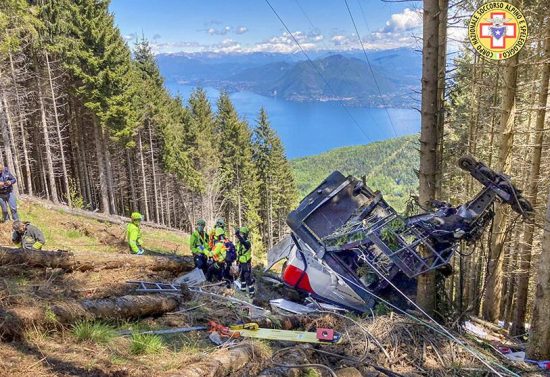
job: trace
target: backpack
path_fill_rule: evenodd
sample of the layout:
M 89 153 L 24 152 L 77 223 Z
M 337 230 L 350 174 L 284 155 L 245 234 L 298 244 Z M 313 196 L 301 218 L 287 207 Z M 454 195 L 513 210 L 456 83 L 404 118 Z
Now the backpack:
M 234 244 L 230 241 L 226 241 L 224 245 L 225 245 L 226 249 L 226 260 L 225 258 L 226 263 L 230 264 L 234 262 L 237 258 L 237 255 L 236 250 Z

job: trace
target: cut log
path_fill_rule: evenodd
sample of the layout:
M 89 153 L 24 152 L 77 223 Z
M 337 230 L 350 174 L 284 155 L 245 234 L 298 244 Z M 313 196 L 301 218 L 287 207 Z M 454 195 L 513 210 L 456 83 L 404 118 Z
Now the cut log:
M 76 252 L 56 251 L 28 250 L 0 247 L 0 265 L 15 264 L 20 264 L 32 267 L 41 267 L 60 268 L 66 271 L 83 271 L 103 269 L 130 268 L 140 268 L 155 271 L 169 271 L 177 273 L 188 271 L 194 268 L 192 257 L 167 255 L 163 256 L 154 256 L 123 254 L 92 252 Z
M 54 328 L 60 325 L 66 325 L 83 320 L 101 320 L 134 319 L 153 316 L 159 316 L 167 312 L 175 310 L 179 306 L 180 298 L 175 296 L 147 295 L 128 295 L 109 299 L 85 300 L 78 302 L 65 302 L 47 307 L 15 307 L 5 310 L 0 310 L 0 338 L 7 339 L 19 338 L 28 328 Z
M 173 375 L 172 377 L 219 377 L 231 375 L 245 367 L 249 362 L 253 360 L 255 354 L 259 354 L 255 344 L 243 344 L 229 350 L 223 349 L 210 354 L 207 360 L 191 364 L 186 366 L 184 371 L 178 374 Z
M 150 295 L 127 295 L 125 296 L 95 300 L 84 300 L 80 302 L 64 303 L 52 306 L 50 309 L 60 323 L 65 324 L 75 322 L 81 320 L 94 320 L 101 319 L 105 320 L 128 319 L 135 319 L 144 317 L 157 316 L 176 309 L 180 302 L 180 298 L 176 296 Z

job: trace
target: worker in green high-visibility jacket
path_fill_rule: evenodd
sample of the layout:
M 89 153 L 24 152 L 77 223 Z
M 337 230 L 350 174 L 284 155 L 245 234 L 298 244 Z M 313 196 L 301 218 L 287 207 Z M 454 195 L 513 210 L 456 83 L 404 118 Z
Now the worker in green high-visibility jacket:
M 207 267 L 207 262 L 209 255 L 209 236 L 205 228 L 206 224 L 205 220 L 199 219 L 196 223 L 196 228 L 193 232 L 190 237 L 190 247 L 194 260 L 195 268 L 200 268 L 205 274 Z
M 127 227 L 127 239 L 130 251 L 133 254 L 142 255 L 144 252 L 142 245 L 143 244 L 140 225 L 143 217 L 139 212 L 133 212 L 131 215 L 131 221 Z
M 210 253 L 210 261 L 209 259 L 206 275 L 207 280 L 212 282 L 216 282 L 222 279 L 226 264 L 225 264 L 227 253 L 227 248 L 225 242 L 226 241 L 225 232 L 221 227 L 217 227 L 214 231 L 214 245 Z
M 235 230 L 235 235 L 237 239 L 236 245 L 237 259 L 239 266 L 239 276 L 241 291 L 248 291 L 249 295 L 253 295 L 255 292 L 254 280 L 252 272 L 251 261 L 252 256 L 251 243 L 249 239 L 249 231 L 248 227 L 241 227 Z

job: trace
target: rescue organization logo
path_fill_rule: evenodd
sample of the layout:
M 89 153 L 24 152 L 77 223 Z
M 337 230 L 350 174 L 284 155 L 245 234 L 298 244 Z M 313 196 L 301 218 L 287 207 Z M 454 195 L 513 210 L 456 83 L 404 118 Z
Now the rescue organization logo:
M 507 59 L 517 54 L 526 43 L 528 32 L 527 22 L 524 16 L 520 10 L 512 4 L 506 2 L 492 1 L 484 4 L 477 9 L 470 19 L 468 26 L 468 36 L 471 43 L 475 50 L 484 58 L 494 60 L 502 60 Z

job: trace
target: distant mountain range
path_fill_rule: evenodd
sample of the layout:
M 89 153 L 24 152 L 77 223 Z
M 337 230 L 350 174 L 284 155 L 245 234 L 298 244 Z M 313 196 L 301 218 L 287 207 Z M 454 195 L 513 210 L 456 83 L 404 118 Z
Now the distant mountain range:
M 233 92 L 246 90 L 267 96 L 271 96 L 293 101 L 342 101 L 350 105 L 376 107 L 387 105 L 393 107 L 408 107 L 418 100 L 421 72 L 421 55 L 413 50 L 402 48 L 398 49 L 369 52 L 370 69 L 362 52 L 330 53 L 332 52 L 312 53 L 313 65 L 298 54 L 255 53 L 249 54 L 224 54 L 206 53 L 184 54 L 160 54 L 157 58 L 161 71 L 168 81 L 200 86 L 209 86 Z

